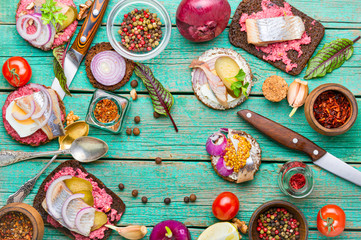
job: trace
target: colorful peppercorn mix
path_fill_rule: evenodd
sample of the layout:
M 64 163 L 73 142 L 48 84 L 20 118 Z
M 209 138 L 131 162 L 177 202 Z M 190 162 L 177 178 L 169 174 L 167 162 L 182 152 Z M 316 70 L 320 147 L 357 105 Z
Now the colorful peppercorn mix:
M 33 231 L 33 227 L 31 222 L 29 218 L 24 214 L 20 212 L 9 212 L 1 217 L 0 220 L 0 239 L 15 240 L 19 239 L 24 240 L 30 240 L 32 239 Z
M 100 122 L 104 123 L 108 123 L 113 121 L 119 118 L 120 116 L 118 112 L 118 108 L 115 102 L 109 99 L 103 99 L 97 102 L 95 107 L 94 114 L 95 118 Z
M 349 118 L 351 114 L 351 106 L 349 101 L 342 93 L 335 91 L 326 91 L 319 95 L 316 100 L 313 107 L 314 111 L 314 115 L 316 119 L 320 124 L 326 128 L 336 128 L 340 127 L 346 123 Z
M 233 138 L 239 140 L 237 152 L 236 151 L 231 140 L 229 138 L 227 141 L 228 143 L 226 148 L 226 152 L 224 158 L 225 164 L 229 167 L 233 167 L 234 172 L 237 172 L 245 166 L 246 162 L 250 155 L 250 150 L 252 146 L 251 145 L 247 139 L 236 134 L 236 135 L 233 136 Z
M 286 240 L 284 239 L 292 240 L 296 240 L 300 239 L 299 226 L 300 225 L 299 221 L 293 218 L 293 214 L 289 213 L 285 208 L 272 208 L 261 214 L 257 222 L 258 223 L 257 230 L 259 233 L 259 238 L 263 240 Z
M 143 52 L 150 51 L 159 45 L 162 37 L 162 32 L 161 27 L 162 23 L 160 19 L 156 13 L 151 13 L 148 9 L 144 10 L 144 9 L 139 10 L 135 8 L 134 10 L 124 15 L 123 21 L 122 21 L 120 29 L 118 31 L 121 37 L 121 42 L 128 50 L 136 52 Z

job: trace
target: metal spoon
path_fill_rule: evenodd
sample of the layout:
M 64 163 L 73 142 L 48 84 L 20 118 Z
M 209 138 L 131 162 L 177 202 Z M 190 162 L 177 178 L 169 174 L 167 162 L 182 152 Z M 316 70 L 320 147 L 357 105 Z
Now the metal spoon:
M 65 131 L 66 135 L 58 138 L 60 149 L 68 149 L 71 145 L 74 140 L 78 138 L 83 136 L 87 136 L 89 132 L 89 125 L 84 121 L 78 121 L 66 126 Z M 50 165 L 57 157 L 59 155 L 55 155 L 39 172 L 35 177 L 29 180 L 24 184 L 13 194 L 8 197 L 7 203 L 22 202 L 26 198 L 33 188 L 35 186 L 36 182 L 41 175 Z

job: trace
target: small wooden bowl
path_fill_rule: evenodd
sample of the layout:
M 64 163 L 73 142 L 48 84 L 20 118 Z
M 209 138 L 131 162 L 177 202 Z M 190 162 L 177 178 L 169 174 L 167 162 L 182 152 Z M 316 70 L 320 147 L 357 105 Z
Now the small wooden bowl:
M 313 129 L 319 133 L 328 136 L 334 136 L 342 134 L 348 131 L 354 124 L 357 118 L 358 112 L 358 107 L 357 102 L 352 92 L 343 86 L 339 84 L 331 83 L 321 85 L 313 90 L 307 98 L 305 104 L 305 115 L 308 122 Z M 326 91 L 330 91 L 330 90 L 339 92 L 343 94 L 347 98 L 350 103 L 351 107 L 351 114 L 349 118 L 344 125 L 337 128 L 330 129 L 323 126 L 318 122 L 314 115 L 313 111 L 313 107 L 316 100 L 318 96 L 322 93 Z
M 257 221 L 261 214 L 271 208 L 284 208 L 290 213 L 294 215 L 294 218 L 300 222 L 299 228 L 300 238 L 299 240 L 307 240 L 309 232 L 308 228 L 308 224 L 306 219 L 302 212 L 294 205 L 288 202 L 280 200 L 274 200 L 265 203 L 258 207 L 252 215 L 249 224 L 249 239 L 256 240 L 260 240 L 259 235 L 260 234 L 256 231 L 258 226 Z
M 27 204 L 23 203 L 11 203 L 7 205 L 0 209 L 0 218 L 4 215 L 10 212 L 20 212 L 26 215 L 30 220 L 32 224 L 33 228 L 33 236 L 32 240 L 39 240 L 43 239 L 44 231 L 44 223 L 41 216 L 35 208 Z

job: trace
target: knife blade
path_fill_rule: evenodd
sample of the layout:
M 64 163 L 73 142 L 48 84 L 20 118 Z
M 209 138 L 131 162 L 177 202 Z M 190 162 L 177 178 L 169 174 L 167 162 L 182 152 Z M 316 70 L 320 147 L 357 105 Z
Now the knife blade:
M 329 153 L 308 139 L 286 127 L 252 111 L 248 110 L 240 110 L 238 115 L 258 130 L 275 141 L 291 149 L 301 151 L 309 155 L 313 162 L 315 164 L 326 170 L 359 186 L 361 186 L 361 172 Z
M 76 74 L 77 71 L 92 42 L 99 27 L 103 18 L 106 8 L 110 0 L 95 0 L 92 6 L 89 11 L 89 13 L 84 22 L 77 36 L 68 52 L 66 54 L 64 62 L 64 73 L 67 80 L 67 86 L 69 87 Z M 55 77 L 52 84 L 52 89 L 56 90 L 59 95 L 63 100 L 65 94 L 57 78 Z

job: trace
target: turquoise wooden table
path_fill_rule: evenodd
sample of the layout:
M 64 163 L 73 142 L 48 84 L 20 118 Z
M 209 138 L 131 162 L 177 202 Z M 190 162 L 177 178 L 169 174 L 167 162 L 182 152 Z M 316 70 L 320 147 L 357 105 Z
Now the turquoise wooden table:
M 285 101 L 275 104 L 268 101 L 262 96 L 261 87 L 265 78 L 274 74 L 284 77 L 289 84 L 295 79 L 240 49 L 235 49 L 245 57 L 258 77 L 249 100 L 235 109 L 222 112 L 207 108 L 197 100 L 192 91 L 189 63 L 207 49 L 214 47 L 234 48 L 228 41 L 228 28 L 217 38 L 209 42 L 197 44 L 185 40 L 179 33 L 175 25 L 175 13 L 180 0 L 162 0 L 173 21 L 171 41 L 165 50 L 157 58 L 144 62 L 152 68 L 155 75 L 174 95 L 175 105 L 172 109 L 172 115 L 179 128 L 179 133 L 175 132 L 168 118 L 154 119 L 151 101 L 144 86 L 140 84 L 137 89 L 140 98 L 132 103 L 131 111 L 125 122 L 127 127 L 136 127 L 133 118 L 140 115 L 140 136 L 114 135 L 92 128 L 89 135 L 104 139 L 110 146 L 108 154 L 101 160 L 91 164 L 84 165 L 86 169 L 102 180 L 105 184 L 122 198 L 127 208 L 119 225 L 139 224 L 146 225 L 150 228 L 162 220 L 173 219 L 184 222 L 191 230 L 193 240 L 197 238 L 204 229 L 217 221 L 211 211 L 212 202 L 217 195 L 224 191 L 234 192 L 239 198 L 241 205 L 238 217 L 247 222 L 255 209 L 261 204 L 269 200 L 280 199 L 292 202 L 302 210 L 308 220 L 310 229 L 310 239 L 326 239 L 316 232 L 316 214 L 322 206 L 328 204 L 337 204 L 345 210 L 347 218 L 346 231 L 336 239 L 361 239 L 361 188 L 343 180 L 313 165 L 307 156 L 287 149 L 271 141 L 248 125 L 235 114 L 238 110 L 248 108 L 274 120 L 302 134 L 331 153 L 361 170 L 361 118 L 359 118 L 353 128 L 344 135 L 336 137 L 326 137 L 315 132 L 307 123 L 302 108 L 291 118 L 287 117 L 290 109 Z M 253 181 L 238 185 L 224 181 L 213 172 L 204 145 L 208 136 L 221 127 L 228 127 L 249 132 L 260 144 L 263 152 L 260 170 Z M 323 23 L 326 28 L 326 34 L 320 45 L 340 37 L 354 39 L 361 34 L 361 0 L 289 0 L 291 4 Z M 28 45 L 16 32 L 14 15 L 17 1 L 9 0 L 1 0 L 0 9 L 0 65 L 10 56 L 22 56 L 28 60 L 33 70 L 33 76 L 31 82 L 40 83 L 50 86 L 54 77 L 52 67 L 52 52 L 43 52 Z M 309 163 L 315 175 L 316 186 L 312 194 L 305 199 L 297 200 L 289 198 L 282 194 L 277 185 L 277 174 L 281 165 L 288 160 L 301 160 Z M 0 206 L 5 205 L 8 196 L 14 192 L 26 181 L 34 176 L 49 159 L 37 159 L 6 167 L 0 168 Z M 354 56 L 339 69 L 321 79 L 309 81 L 310 90 L 324 83 L 340 83 L 347 87 L 356 95 L 359 106 L 361 102 L 361 44 L 357 43 Z M 71 86 L 73 97 L 65 97 L 67 111 L 73 110 L 83 120 L 94 89 L 86 77 L 84 64 L 82 64 Z M 44 146 L 36 148 L 21 145 L 12 140 L 0 125 L 0 141 L 2 149 L 33 151 L 42 151 L 58 149 L 56 140 Z M 105 22 L 110 11 L 117 1 L 111 0 L 102 24 L 92 44 L 107 41 Z M 31 204 L 38 188 L 45 177 L 61 162 L 65 160 L 60 158 L 46 170 L 25 202 Z M 13 90 L 1 74 L 0 81 L 0 105 L 2 106 L 8 94 Z M 64 235 L 47 225 L 44 239 L 67 239 Z M 194 193 L 199 197 L 195 203 L 184 204 L 183 197 Z M 128 97 L 131 89 L 129 82 L 117 92 Z M 240 1 L 230 1 L 233 14 Z M 164 205 L 163 200 L 166 196 L 172 199 L 171 205 Z M 162 165 L 156 165 L 154 160 L 157 156 L 163 159 Z M 131 196 L 132 189 L 136 189 L 140 192 L 137 198 Z M 149 201 L 146 205 L 141 202 L 141 196 L 147 196 Z M 126 187 L 122 192 L 117 187 L 120 182 Z M 76 6 L 86 1 L 75 0 Z M 111 239 L 120 239 L 114 232 Z

